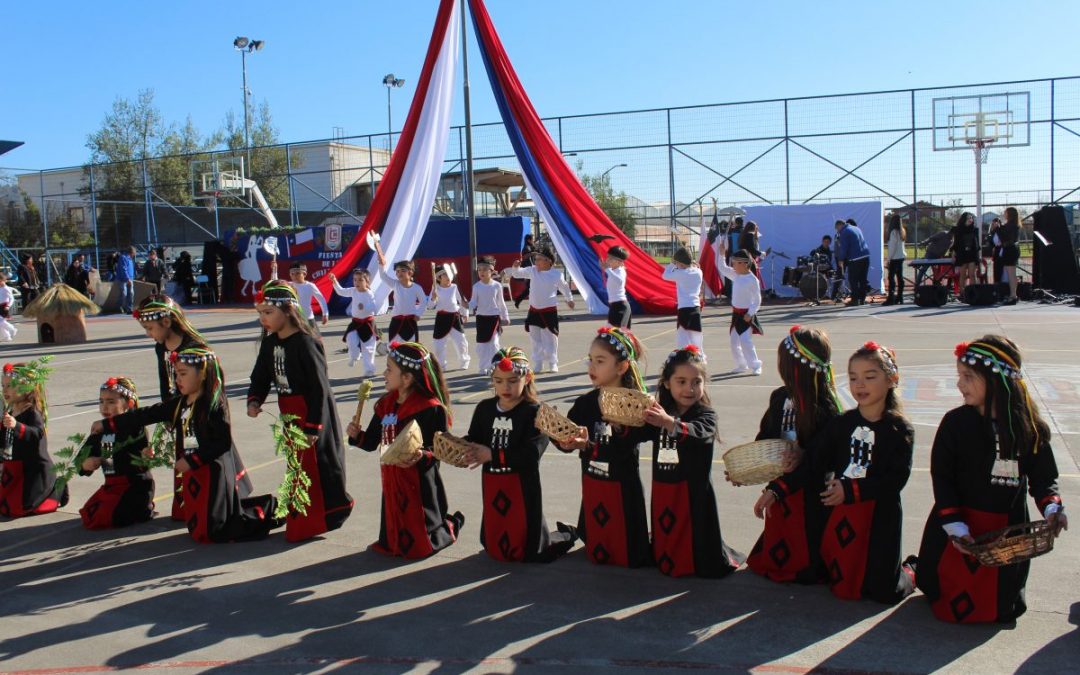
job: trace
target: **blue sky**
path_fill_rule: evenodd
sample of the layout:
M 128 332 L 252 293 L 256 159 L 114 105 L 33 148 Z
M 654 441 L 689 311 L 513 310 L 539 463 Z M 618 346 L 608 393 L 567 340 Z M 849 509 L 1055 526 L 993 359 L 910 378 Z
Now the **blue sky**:
M 1030 2 L 761 2 L 546 0 L 488 0 L 489 11 L 540 115 L 547 116 L 778 97 L 1076 75 L 1075 44 L 1080 2 Z M 0 7 L 5 28 L 0 50 L 5 65 L 0 110 L 0 138 L 25 141 L 27 145 L 0 158 L 0 166 L 37 169 L 79 164 L 88 157 L 84 142 L 117 96 L 134 97 L 140 88 L 153 88 L 166 120 L 181 121 L 188 115 L 206 132 L 219 126 L 229 108 L 240 111 L 240 57 L 230 45 L 237 34 L 266 40 L 266 49 L 249 58 L 249 82 L 255 102 L 268 101 L 284 142 L 327 137 L 339 126 L 348 134 L 377 133 L 386 129 L 386 90 L 380 80 L 389 71 L 407 80 L 406 88 L 394 92 L 394 130 L 401 125 L 422 61 L 436 7 L 435 0 L 324 2 L 106 2 L 5 2 Z M 474 44 L 470 50 L 475 122 L 498 120 Z M 975 29 L 961 24 L 978 17 Z M 462 122 L 459 99 L 455 122 Z

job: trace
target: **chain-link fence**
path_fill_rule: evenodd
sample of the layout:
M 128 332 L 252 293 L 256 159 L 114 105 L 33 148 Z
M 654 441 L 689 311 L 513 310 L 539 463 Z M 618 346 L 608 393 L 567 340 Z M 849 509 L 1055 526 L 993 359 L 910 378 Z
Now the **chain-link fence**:
M 676 240 L 692 240 L 701 222 L 711 219 L 714 198 L 720 207 L 881 200 L 887 211 L 903 209 L 909 217 L 909 242 L 916 242 L 953 223 L 962 210 L 975 210 L 975 159 L 971 152 L 934 152 L 934 98 L 1015 92 L 1030 92 L 1030 117 L 1026 121 L 1029 145 L 991 150 L 982 178 L 985 211 L 999 214 L 1008 204 L 1027 214 L 1046 204 L 1080 201 L 1080 77 L 1066 78 L 797 98 L 559 117 L 544 120 L 549 133 L 610 214 L 645 247 L 660 254 Z M 199 200 L 200 177 L 191 172 L 216 156 L 233 157 L 242 153 L 225 152 L 24 173 L 8 178 L 0 225 L 0 237 L 25 246 L 106 249 L 168 241 L 195 243 L 218 237 L 236 226 L 264 226 L 266 221 L 253 205 L 223 194 L 215 200 Z M 364 218 L 398 137 L 384 133 L 327 139 L 253 149 L 248 175 L 260 185 L 281 225 L 308 226 L 326 221 L 355 222 Z M 499 122 L 473 126 L 476 202 L 479 215 L 536 215 L 507 135 Z M 464 128 L 453 127 L 435 212 L 463 214 Z

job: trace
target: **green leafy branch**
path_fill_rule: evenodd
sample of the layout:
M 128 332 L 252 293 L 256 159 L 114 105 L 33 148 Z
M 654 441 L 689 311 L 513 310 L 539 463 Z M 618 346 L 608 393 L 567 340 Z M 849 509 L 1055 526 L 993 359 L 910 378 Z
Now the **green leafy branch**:
M 142 455 L 133 458 L 132 464 L 146 471 L 161 467 L 172 467 L 174 463 L 174 441 L 171 428 L 163 423 L 157 424 L 149 441 L 149 448 L 151 452 L 149 457 Z
M 64 488 L 79 472 L 84 461 L 89 457 L 92 446 L 86 442 L 87 438 L 85 434 L 77 433 L 66 438 L 72 445 L 66 446 L 54 454 L 61 460 L 52 464 L 52 469 L 56 477 L 54 490 L 55 494 L 62 494 Z
M 277 492 L 277 505 L 274 514 L 275 518 L 282 518 L 290 513 L 307 514 L 307 508 L 311 503 L 309 491 L 312 481 L 302 467 L 301 453 L 308 449 L 309 442 L 305 433 L 295 422 L 299 417 L 295 415 L 284 414 L 271 425 L 275 454 L 286 458 L 286 471 Z
M 43 388 L 54 369 L 46 365 L 53 360 L 54 355 L 45 355 L 40 358 L 29 362 L 24 365 L 14 367 L 11 379 L 11 385 L 19 395 L 26 395 L 35 391 L 39 386 Z

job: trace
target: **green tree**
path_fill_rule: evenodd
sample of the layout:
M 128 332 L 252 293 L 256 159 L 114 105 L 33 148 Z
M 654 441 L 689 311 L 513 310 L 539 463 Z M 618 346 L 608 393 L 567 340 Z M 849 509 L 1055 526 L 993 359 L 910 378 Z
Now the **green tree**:
M 288 174 L 288 155 L 284 147 L 280 146 L 279 133 L 273 122 L 268 102 L 263 101 L 251 114 L 250 130 L 252 147 L 250 165 L 246 169 L 248 177 L 255 181 L 272 208 L 289 208 Z M 237 116 L 231 109 L 227 114 L 222 128 L 219 134 L 224 140 L 225 145 L 236 155 L 244 152 L 244 130 L 242 116 Z M 294 156 L 292 169 L 297 169 L 300 165 L 297 156 Z
M 637 218 L 628 204 L 628 196 L 623 192 L 616 193 L 611 186 L 609 178 L 603 175 L 592 175 L 583 173 L 583 162 L 579 161 L 576 168 L 582 182 L 586 189 L 601 208 L 618 228 L 629 237 L 633 238 L 636 233 Z
M 143 184 L 141 160 L 151 157 L 151 152 L 157 149 L 166 132 L 162 116 L 154 102 L 154 93 L 152 89 L 140 90 L 135 100 L 117 97 L 98 130 L 88 136 L 86 145 L 90 152 L 89 162 L 94 165 L 95 187 L 98 199 L 128 201 L 140 199 L 143 191 Z M 85 166 L 84 173 L 88 175 L 91 167 Z
M 220 143 L 220 134 L 216 133 L 206 137 L 195 126 L 189 115 L 183 125 L 171 125 L 164 135 L 160 144 L 160 157 L 152 162 L 149 169 L 155 193 L 160 197 L 175 205 L 194 205 L 194 197 L 191 186 L 191 166 L 194 161 L 211 159 L 209 151 Z

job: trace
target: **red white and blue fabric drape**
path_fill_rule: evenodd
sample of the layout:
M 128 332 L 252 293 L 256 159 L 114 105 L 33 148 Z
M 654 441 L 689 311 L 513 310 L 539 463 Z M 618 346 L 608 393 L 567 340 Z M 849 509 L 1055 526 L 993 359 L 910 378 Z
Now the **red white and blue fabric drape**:
M 470 0 L 472 18 L 495 97 L 505 126 L 524 174 L 529 193 L 537 206 L 559 255 L 592 313 L 606 313 L 607 295 L 598 258 L 612 245 L 621 245 L 631 252 L 627 263 L 627 292 L 634 309 L 652 314 L 675 313 L 675 284 L 662 279 L 662 267 L 619 229 L 587 192 L 552 140 L 530 101 L 497 34 L 482 0 Z M 598 233 L 615 237 L 596 244 L 587 238 Z
M 441 0 L 429 46 L 413 100 L 404 126 L 388 166 L 359 233 L 331 271 L 344 282 L 351 278 L 351 273 L 367 256 L 373 291 L 379 304 L 384 306 L 389 290 L 378 275 L 377 260 L 372 256 L 365 241 L 367 234 L 373 232 L 381 233 L 381 245 L 389 263 L 412 258 L 426 230 L 441 177 L 450 128 L 455 76 L 460 49 L 460 9 L 458 0 Z M 333 288 L 327 274 L 315 282 L 328 298 Z

